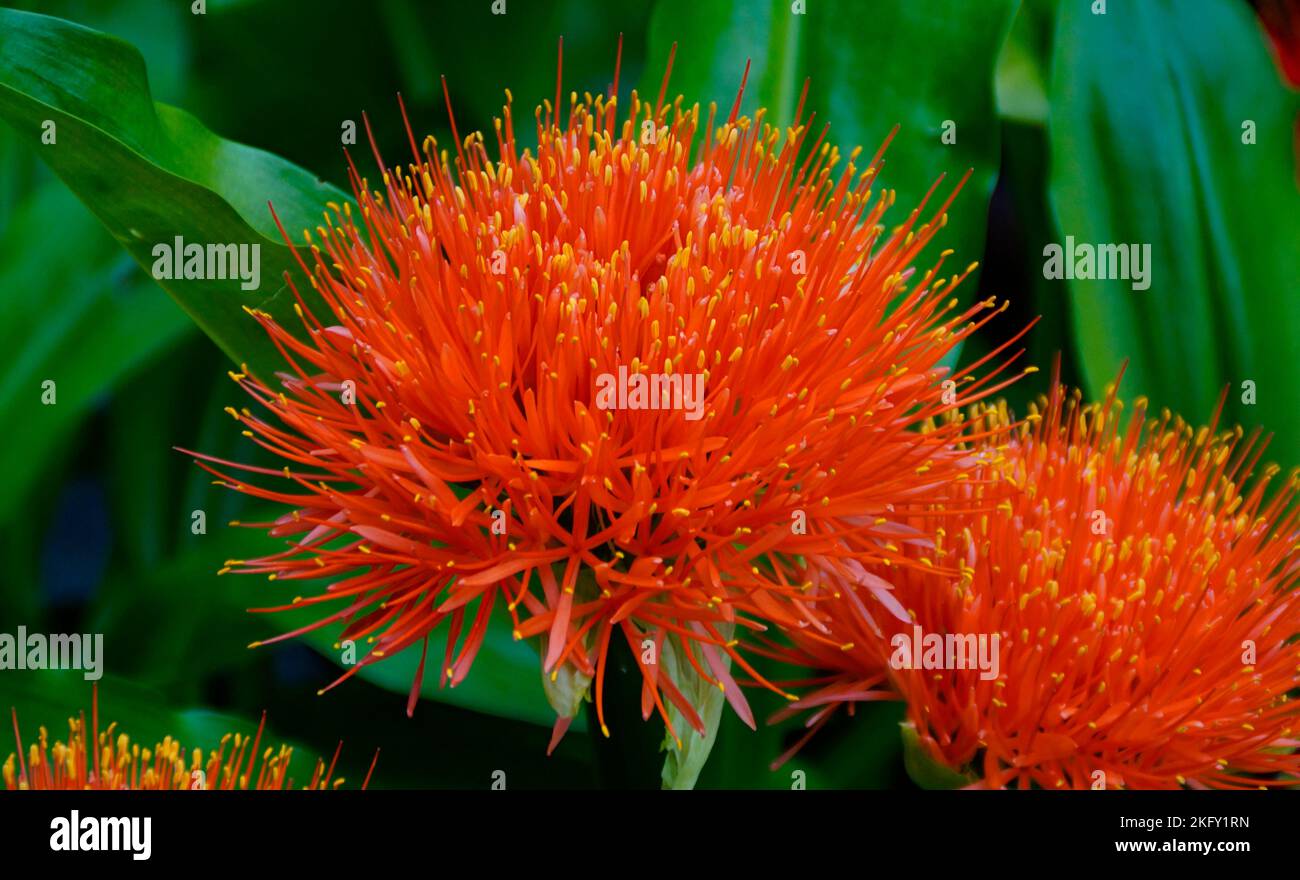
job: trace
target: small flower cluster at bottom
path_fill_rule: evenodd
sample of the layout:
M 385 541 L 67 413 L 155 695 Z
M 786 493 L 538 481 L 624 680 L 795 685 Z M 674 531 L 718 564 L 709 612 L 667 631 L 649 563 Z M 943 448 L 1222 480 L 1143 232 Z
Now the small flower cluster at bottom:
M 168 735 L 151 750 L 132 743 L 126 733 L 119 733 L 115 722 L 99 732 L 97 687 L 92 698 L 91 727 L 87 727 L 85 711 L 70 719 L 68 743 L 56 741 L 51 748 L 46 728 L 42 725 L 38 739 L 24 757 L 16 710 L 11 710 L 18 753 L 9 755 L 3 765 L 3 777 L 6 790 L 248 790 L 281 790 L 294 788 L 294 779 L 288 775 L 293 749 L 289 746 L 267 747 L 259 757 L 258 751 L 266 721 L 264 713 L 255 736 L 227 733 L 205 760 L 201 749 L 195 748 L 187 765 L 182 744 Z M 328 765 L 319 758 L 304 790 L 339 789 L 346 780 L 333 777 L 342 742 Z M 367 788 L 379 755 L 377 750 L 361 789 Z

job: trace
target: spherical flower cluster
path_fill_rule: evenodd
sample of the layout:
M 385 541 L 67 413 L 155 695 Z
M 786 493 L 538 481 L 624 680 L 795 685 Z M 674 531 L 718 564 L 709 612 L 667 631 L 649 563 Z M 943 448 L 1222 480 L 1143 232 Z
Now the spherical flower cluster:
M 566 120 L 557 97 L 536 112 L 536 149 L 521 148 L 508 102 L 490 153 L 482 134 L 456 139 L 453 157 L 428 138 L 403 168 L 383 167 L 379 192 L 352 170 L 357 206 L 338 206 L 298 253 L 312 290 L 294 288 L 303 326 L 291 329 L 253 311 L 286 359 L 279 376 L 235 375 L 262 410 L 231 411 L 257 443 L 284 461 L 281 470 L 205 461 L 230 487 L 288 509 L 270 523 L 243 523 L 288 540 L 282 553 L 229 563 L 228 570 L 295 582 L 303 592 L 279 607 L 320 606 L 318 627 L 341 623 L 343 637 L 373 646 L 342 678 L 409 647 L 424 652 L 440 627 L 447 645 L 434 674 L 453 685 L 467 676 L 494 610 L 507 606 L 518 638 L 538 638 L 548 681 L 571 683 L 557 703 L 562 730 L 593 679 L 598 711 L 610 639 L 625 638 L 637 658 L 655 657 L 667 638 L 751 725 L 753 716 L 731 673 L 733 663 L 761 679 L 735 647 L 738 629 L 824 627 L 818 573 L 855 580 L 872 564 L 913 565 L 894 542 L 909 513 L 942 504 L 969 457 L 949 446 L 960 424 L 922 432 L 916 426 L 1000 388 L 998 371 L 952 373 L 943 360 L 996 311 L 985 301 L 963 309 L 950 294 L 966 273 L 944 276 L 945 251 L 923 272 L 913 265 L 944 222 L 947 202 L 925 214 L 925 202 L 890 232 L 883 223 L 894 194 L 875 189 L 881 156 L 860 168 L 856 149 L 838 173 L 839 154 L 800 117 L 785 131 L 732 112 L 632 98 L 622 122 L 616 97 L 568 95 Z M 700 732 L 702 721 L 673 678 L 641 659 L 646 713 L 673 705 Z M 887 593 L 872 576 L 863 585 L 878 603 Z

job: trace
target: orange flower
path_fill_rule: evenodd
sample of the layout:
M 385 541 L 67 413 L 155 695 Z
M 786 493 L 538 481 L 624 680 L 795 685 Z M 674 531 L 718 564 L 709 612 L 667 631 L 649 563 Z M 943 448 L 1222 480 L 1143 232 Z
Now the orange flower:
M 959 311 L 950 290 L 966 276 L 941 277 L 944 254 L 924 273 L 910 266 L 944 222 L 947 201 L 925 222 L 919 207 L 891 233 L 882 224 L 893 193 L 871 194 L 881 159 L 832 172 L 841 155 L 799 119 L 785 132 L 738 114 L 740 96 L 724 120 L 678 101 L 645 103 L 634 93 L 621 125 L 615 96 L 569 96 L 566 123 L 555 99 L 536 110 L 536 152 L 519 148 L 509 99 L 496 126 L 496 159 L 479 133 L 456 141 L 454 160 L 430 138 L 403 169 L 381 166 L 384 190 L 374 192 L 352 167 L 358 210 L 334 210 L 309 241 L 312 283 L 325 308 L 298 297 L 303 326 L 297 334 L 254 311 L 289 365 L 278 377 L 235 376 L 273 418 L 231 411 L 259 444 L 285 460 L 284 471 L 243 469 L 283 480 L 277 489 L 222 475 L 232 489 L 293 508 L 271 523 L 247 524 L 293 540 L 284 552 L 227 568 L 283 580 L 331 579 L 294 604 L 337 606 L 308 629 L 344 621 L 344 639 L 371 639 L 374 649 L 342 676 L 426 640 L 444 622 L 448 637 L 438 676 L 454 685 L 467 674 L 498 600 L 506 601 L 518 638 L 542 637 L 543 667 L 552 681 L 568 682 L 557 736 L 594 676 L 598 713 L 608 644 L 620 632 L 643 667 L 643 710 L 668 716 L 667 700 L 701 733 L 702 722 L 677 683 L 652 660 L 668 638 L 752 726 L 752 715 L 728 670 L 732 660 L 755 674 L 734 649 L 734 627 L 816 626 L 819 591 L 802 577 L 802 564 L 851 577 L 863 564 L 901 557 L 890 543 L 905 512 L 939 502 L 965 461 L 945 448 L 952 430 L 923 434 L 909 429 L 958 403 L 992 393 L 991 376 L 951 375 L 940 363 L 991 312 L 988 301 Z M 407 709 L 414 706 L 424 666 L 423 656 Z
M 844 700 L 879 697 L 886 676 L 907 702 L 909 719 L 930 757 L 989 786 L 1176 788 L 1295 785 L 1300 771 L 1300 704 L 1288 701 L 1288 692 L 1300 685 L 1300 596 L 1295 475 L 1270 494 L 1271 467 L 1254 483 L 1245 483 L 1263 449 L 1256 435 L 1192 428 L 1166 414 L 1146 424 L 1143 400 L 1123 430 L 1117 401 L 1081 408 L 1057 386 L 1043 416 L 1009 429 L 1005 412 L 985 411 L 983 421 L 1004 427 L 1005 441 L 985 447 L 984 462 L 966 483 L 971 501 L 994 512 L 947 514 L 936 534 L 933 574 L 907 569 L 896 573 L 897 596 L 913 621 L 887 620 L 884 638 L 855 639 L 862 627 L 854 603 L 843 597 L 824 607 L 856 642 L 838 657 L 820 647 L 805 661 L 836 672 L 799 706 L 820 707 L 816 722 Z
M 258 750 L 265 724 L 265 712 L 254 737 L 228 733 L 204 761 L 201 749 L 194 749 L 187 766 L 182 744 L 168 735 L 151 750 L 132 743 L 126 733 L 116 733 L 116 723 L 99 733 L 97 688 L 93 690 L 90 741 L 97 744 L 92 752 L 88 748 L 85 712 L 69 720 L 68 744 L 58 741 L 50 748 L 46 728 L 41 726 L 38 744 L 33 744 L 24 759 L 16 709 L 12 713 L 17 754 L 10 754 L 2 767 L 6 790 L 124 790 L 240 789 L 277 790 L 293 787 L 293 779 L 287 776 L 293 748 L 281 745 L 278 749 L 267 748 L 259 757 Z M 337 749 L 328 767 L 318 758 L 310 783 L 304 789 L 337 789 L 345 781 L 341 778 L 331 780 L 339 754 Z M 379 754 L 377 750 L 362 788 L 366 789 Z

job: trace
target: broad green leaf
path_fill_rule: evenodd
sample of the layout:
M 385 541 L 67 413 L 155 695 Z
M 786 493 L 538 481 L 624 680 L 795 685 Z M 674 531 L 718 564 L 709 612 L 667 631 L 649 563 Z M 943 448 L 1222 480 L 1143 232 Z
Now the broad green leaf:
M 32 150 L 23 145 L 11 130 L 0 127 L 0 239 L 6 234 L 15 214 L 30 195 L 38 178 L 37 172 L 41 167 Z
M 137 48 L 148 62 L 153 93 L 162 101 L 170 103 L 184 92 L 192 55 L 187 20 L 203 21 L 192 14 L 188 3 L 160 4 L 153 0 L 114 0 L 110 3 L 96 2 L 87 3 L 83 0 L 11 0 L 4 5 L 15 9 L 75 21 L 81 25 L 119 37 Z
M 1072 311 L 1080 364 L 1088 393 L 1097 398 L 1127 359 L 1122 395 L 1149 395 L 1155 407 L 1170 407 L 1195 424 L 1208 420 L 1224 387 L 1230 386 L 1225 420 L 1277 432 L 1269 455 L 1289 466 L 1300 460 L 1300 304 L 1295 285 L 1300 273 L 1300 207 L 1292 146 L 1298 99 L 1282 87 L 1260 30 L 1246 5 L 1232 0 L 1210 0 L 1192 5 L 1166 0 L 1109 3 L 1105 15 L 1093 15 L 1085 3 L 1060 6 L 1051 88 L 1051 197 L 1062 245 L 1068 235 L 1078 244 L 1133 244 L 1150 248 L 1149 289 L 1134 289 L 1131 280 L 1074 280 L 1057 285 Z M 1256 382 L 1257 405 L 1243 405 L 1243 381 Z M 1254 144 L 1246 137 L 1253 124 Z
M 118 249 L 89 214 L 60 185 L 52 182 L 36 191 L 20 205 L 0 243 L 0 348 L 9 353 L 0 381 L 0 422 L 21 428 L 0 433 L 0 460 L 22 464 L 11 468 L 0 490 L 0 522 L 11 519 L 46 470 L 50 455 L 74 432 L 91 406 L 192 329 L 185 317 Z M 53 382 L 53 405 L 42 401 L 46 382 Z
M 510 618 L 503 608 L 494 609 L 482 645 L 466 678 L 454 687 L 442 683 L 444 677 L 439 674 L 446 646 L 446 626 L 441 627 L 430 636 L 421 697 L 497 716 L 530 722 L 548 727 L 554 723 L 556 715 L 546 697 L 540 678 L 541 659 L 534 643 L 513 638 Z M 421 648 L 417 645 L 400 653 L 365 666 L 357 673 L 358 677 L 398 694 L 408 695 L 420 660 Z M 303 639 L 323 656 L 345 668 L 337 641 L 339 627 L 304 635 Z M 278 614 L 269 622 L 286 631 L 292 622 L 306 623 L 311 617 Z M 580 715 L 574 719 L 571 731 L 585 730 L 584 717 Z M 477 602 L 468 606 L 471 616 L 477 609 Z M 357 645 L 358 656 L 364 654 L 364 645 Z
M 155 265 L 155 245 L 173 244 L 178 235 L 185 244 L 234 244 L 260 247 L 260 276 L 257 290 L 243 290 L 240 278 L 166 281 L 162 284 L 188 314 L 233 359 L 267 375 L 282 363 L 261 328 L 243 313 L 244 306 L 262 308 L 289 327 L 296 326 L 292 313 L 293 297 L 282 277 L 295 264 L 272 219 L 269 201 L 292 237 L 317 225 L 326 202 L 345 202 L 345 194 L 293 165 L 260 150 L 220 139 L 183 111 L 153 102 L 140 53 L 122 41 L 62 20 L 0 8 L 0 114 L 80 198 L 147 271 Z M 54 122 L 55 144 L 41 143 L 47 122 Z
M 652 18 L 647 66 L 641 82 L 641 93 L 655 100 L 671 44 L 678 43 L 668 94 L 683 93 L 688 104 L 717 102 L 721 119 L 730 111 L 748 58 L 751 68 L 741 112 L 767 107 L 767 123 L 790 126 L 805 78 L 811 78 L 807 108 L 817 112 L 814 128 L 830 123 L 828 138 L 845 156 L 856 146 L 863 146 L 862 169 L 896 124 L 901 127 L 886 153 L 880 184 L 897 191 L 897 206 L 886 216 L 886 223 L 901 223 L 941 175 L 947 175 L 938 192 L 945 196 L 970 168 L 974 173 L 949 212 L 949 226 L 936 237 L 936 249 L 953 248 L 962 266 L 981 258 L 987 209 L 999 162 L 999 120 L 994 104 L 994 67 L 1017 6 L 1017 0 L 915 2 L 911 0 L 822 0 L 806 3 L 806 14 L 794 14 L 790 0 L 705 5 L 691 0 L 659 0 Z M 955 144 L 942 143 L 946 120 L 955 124 Z M 966 297 L 974 296 L 973 278 Z
M 1021 5 L 997 63 L 995 75 L 995 89 L 999 114 L 1005 119 L 1027 124 L 1043 125 L 1048 115 L 1047 86 L 1050 46 L 1054 22 L 1055 0 L 1025 0 Z

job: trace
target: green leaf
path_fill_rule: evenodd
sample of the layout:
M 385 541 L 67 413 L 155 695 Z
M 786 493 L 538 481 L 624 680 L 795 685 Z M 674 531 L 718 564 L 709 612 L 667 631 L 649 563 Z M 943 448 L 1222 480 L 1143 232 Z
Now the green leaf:
M 1043 125 L 1048 115 L 1047 80 L 1049 65 L 1049 51 L 1054 22 L 1055 0 L 1025 0 L 1021 5 L 996 67 L 995 88 L 999 113 L 1005 119 L 1028 124 Z
M 940 176 L 947 175 L 939 193 L 947 193 L 970 168 L 974 173 L 949 212 L 949 226 L 936 238 L 936 249 L 953 248 L 962 264 L 980 259 L 983 249 L 987 208 L 999 162 L 999 120 L 994 106 L 994 65 L 1015 13 L 1017 0 L 915 2 L 911 0 L 820 0 L 808 3 L 806 15 L 793 14 L 789 0 L 706 5 L 693 0 L 661 0 L 652 16 L 647 67 L 640 92 L 655 100 L 671 44 L 678 43 L 668 94 L 684 93 L 688 104 L 717 102 L 722 119 L 732 105 L 748 58 L 752 65 L 741 111 L 767 107 L 769 123 L 785 126 L 792 122 L 805 77 L 811 77 L 808 108 L 817 112 L 816 129 L 830 122 L 829 141 L 838 144 L 845 155 L 857 145 L 863 146 L 863 167 L 896 124 L 902 126 L 885 155 L 882 184 L 897 191 L 897 205 L 885 222 L 901 223 Z M 944 144 L 940 139 L 948 119 L 956 124 L 956 143 Z
M 11 518 L 46 471 L 50 456 L 70 437 L 95 402 L 189 332 L 192 327 L 183 314 L 124 257 L 90 215 L 56 182 L 40 188 L 21 204 L 0 244 L 0 347 L 12 354 L 0 379 L 0 423 L 22 428 L 0 432 L 0 460 L 22 464 L 11 469 L 0 489 L 0 523 Z M 54 381 L 55 403 L 47 406 L 42 400 L 44 382 Z
M 1168 406 L 1194 423 L 1208 420 L 1224 387 L 1231 386 L 1225 420 L 1277 432 L 1272 452 L 1295 464 L 1300 446 L 1300 300 L 1294 288 L 1300 273 L 1300 217 L 1292 143 L 1298 100 L 1281 86 L 1261 32 L 1246 5 L 1228 0 L 1208 0 L 1191 6 L 1171 0 L 1110 4 L 1105 15 L 1092 15 L 1086 3 L 1061 5 L 1051 86 L 1052 202 L 1060 235 L 1079 242 L 1150 245 L 1149 289 L 1137 290 L 1126 280 L 1073 280 L 1067 284 L 1081 368 L 1089 395 L 1099 397 L 1127 359 L 1123 395 L 1148 394 L 1155 407 Z M 1242 382 L 1257 384 L 1258 405 L 1242 405 Z M 1254 122 L 1256 144 L 1243 143 L 1243 123 Z
M 446 625 L 430 635 L 425 671 L 420 692 L 421 697 L 488 714 L 529 722 L 548 727 L 554 723 L 556 715 L 547 698 L 540 678 L 541 660 L 534 643 L 513 638 L 511 620 L 503 608 L 495 608 L 482 643 L 467 677 L 455 687 L 441 683 L 445 678 L 439 674 L 446 645 Z M 356 676 L 397 694 L 409 694 L 421 656 L 421 646 L 415 645 L 399 653 L 362 667 Z M 341 651 L 335 647 L 340 625 L 324 631 L 318 630 L 303 636 L 303 640 L 323 656 L 344 668 Z M 314 616 L 302 617 L 290 613 L 268 615 L 270 624 L 283 631 L 310 621 Z M 579 731 L 586 729 L 583 715 L 577 715 L 570 730 Z M 477 603 L 471 603 L 466 613 L 471 616 L 477 611 Z M 358 657 L 364 653 L 364 646 L 357 644 Z M 260 650 L 274 650 L 274 645 Z
M 282 363 L 262 329 L 242 312 L 244 306 L 261 308 L 291 328 L 293 299 L 282 274 L 295 266 L 267 208 L 270 201 L 290 235 L 315 226 L 327 201 L 345 202 L 345 194 L 271 154 L 219 138 L 182 110 L 153 102 L 140 53 L 120 40 L 62 20 L 0 8 L 0 114 L 102 221 L 117 239 L 147 270 L 154 266 L 154 245 L 173 243 L 178 235 L 186 243 L 260 246 L 260 287 L 245 292 L 239 280 L 168 280 L 163 285 L 188 314 L 234 360 L 266 374 Z M 46 120 L 55 123 L 56 143 L 41 143 Z
M 910 778 L 921 788 L 931 790 L 946 790 L 963 788 L 975 782 L 975 777 L 961 774 L 937 762 L 927 754 L 920 742 L 914 723 L 904 722 L 899 725 L 902 739 L 904 764 Z

